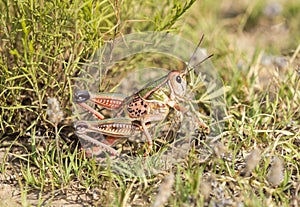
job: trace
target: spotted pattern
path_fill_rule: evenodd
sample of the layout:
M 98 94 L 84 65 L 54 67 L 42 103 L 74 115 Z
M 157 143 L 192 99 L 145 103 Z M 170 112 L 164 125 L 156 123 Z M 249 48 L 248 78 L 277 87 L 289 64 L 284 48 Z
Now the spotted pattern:
M 149 103 L 144 100 L 138 96 L 135 96 L 129 103 L 127 106 L 128 115 L 132 118 L 137 118 L 145 115 L 148 114 L 149 108 Z

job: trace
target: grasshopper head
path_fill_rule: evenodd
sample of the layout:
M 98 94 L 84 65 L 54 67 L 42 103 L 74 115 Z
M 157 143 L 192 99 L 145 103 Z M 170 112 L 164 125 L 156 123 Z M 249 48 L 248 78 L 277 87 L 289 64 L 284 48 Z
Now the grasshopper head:
M 176 97 L 183 97 L 185 95 L 186 91 L 186 84 L 187 86 L 186 80 L 185 73 L 181 73 L 178 71 L 171 71 L 168 76 L 169 80 L 169 84 L 171 91 L 172 94 Z

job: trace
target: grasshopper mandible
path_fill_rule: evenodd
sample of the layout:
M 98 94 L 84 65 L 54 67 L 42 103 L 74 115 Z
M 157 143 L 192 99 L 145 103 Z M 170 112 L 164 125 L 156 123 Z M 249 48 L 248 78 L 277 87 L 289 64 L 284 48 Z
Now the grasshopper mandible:
M 147 84 L 143 88 L 129 96 L 113 93 L 105 93 L 93 94 L 85 90 L 76 92 L 73 99 L 75 103 L 95 116 L 99 120 L 95 121 L 87 121 L 81 120 L 76 122 L 75 127 L 75 133 L 82 139 L 94 144 L 113 155 L 119 155 L 119 152 L 113 148 L 113 147 L 117 140 L 122 139 L 126 139 L 137 132 L 143 132 L 146 138 L 148 145 L 148 153 L 152 150 L 153 144 L 152 137 L 149 132 L 149 129 L 158 123 L 164 121 L 169 113 L 171 108 L 183 114 L 189 115 L 189 110 L 179 103 L 184 100 L 187 88 L 187 82 L 186 77 L 188 73 L 213 55 L 209 55 L 194 67 L 189 67 L 189 61 L 183 71 L 173 70 L 163 77 Z M 116 112 L 113 117 L 105 119 L 104 115 L 86 103 L 87 101 L 91 102 L 99 106 L 108 110 L 115 110 Z M 100 141 L 87 135 L 90 132 L 95 132 L 106 136 L 106 139 Z M 199 126 L 205 129 L 208 134 L 209 128 L 203 122 L 196 118 L 195 121 L 197 121 Z M 203 39 L 203 34 L 200 40 L 191 58 L 192 58 Z

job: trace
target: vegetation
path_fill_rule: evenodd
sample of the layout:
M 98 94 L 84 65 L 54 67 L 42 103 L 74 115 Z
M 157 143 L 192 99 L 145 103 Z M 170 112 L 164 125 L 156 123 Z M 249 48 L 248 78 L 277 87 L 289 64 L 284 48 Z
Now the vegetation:
M 0 197 L 0 206 L 60 206 L 69 204 L 81 206 L 213 206 L 298 206 L 300 202 L 300 106 L 300 5 L 297 0 L 261 1 L 211 1 L 207 0 L 167 1 L 159 6 L 156 0 L 136 1 L 95 1 L 89 0 L 59 1 L 55 0 L 45 1 L 13 1 L 5 0 L 0 2 L 1 13 L 0 34 Z M 153 176 L 141 178 L 129 178 L 116 173 L 95 160 L 86 156 L 73 130 L 72 97 L 74 85 L 79 72 L 100 47 L 111 40 L 124 35 L 141 31 L 161 31 L 177 34 L 196 43 L 203 32 L 205 36 L 202 46 L 214 55 L 212 61 L 226 88 L 231 88 L 225 93 L 226 111 L 225 128 L 218 143 L 212 144 L 202 150 L 191 150 L 183 161 Z M 143 60 L 139 55 L 134 60 L 130 60 L 129 68 Z M 115 70 L 108 74 L 112 77 L 122 71 Z M 207 152 L 209 156 L 204 160 L 199 158 Z M 115 85 L 113 77 L 110 84 Z M 159 63 L 166 65 L 167 61 Z M 201 144 L 207 144 L 202 139 Z

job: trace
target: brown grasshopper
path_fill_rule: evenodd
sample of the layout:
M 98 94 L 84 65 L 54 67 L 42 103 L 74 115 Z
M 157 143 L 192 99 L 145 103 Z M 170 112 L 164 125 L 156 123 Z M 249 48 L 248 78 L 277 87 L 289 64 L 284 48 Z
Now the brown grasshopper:
M 138 132 L 144 133 L 148 144 L 148 152 L 152 150 L 153 144 L 152 137 L 149 132 L 149 129 L 156 125 L 156 124 L 165 120 L 169 113 L 171 108 L 180 113 L 190 115 L 189 110 L 180 104 L 185 98 L 187 83 L 186 77 L 190 71 L 212 56 L 212 54 L 204 59 L 194 67 L 189 68 L 189 62 L 184 70 L 184 71 L 173 70 L 163 77 L 147 84 L 140 90 L 129 96 L 113 93 L 105 93 L 93 94 L 85 90 L 76 92 L 74 95 L 74 102 L 95 116 L 99 120 L 95 121 L 85 121 L 81 120 L 76 122 L 75 127 L 75 133 L 82 139 L 94 144 L 104 150 L 114 155 L 119 155 L 119 152 L 113 148 L 114 144 L 120 139 L 126 139 Z M 103 108 L 116 111 L 112 118 L 105 118 L 104 115 L 99 112 L 86 103 L 88 101 L 94 103 Z M 89 132 L 99 133 L 106 136 L 106 138 L 100 141 L 88 135 Z M 208 134 L 210 129 L 201 121 L 197 118 L 195 118 L 199 126 L 205 129 Z M 196 50 L 203 40 L 203 36 L 202 36 L 192 56 L 195 54 Z

